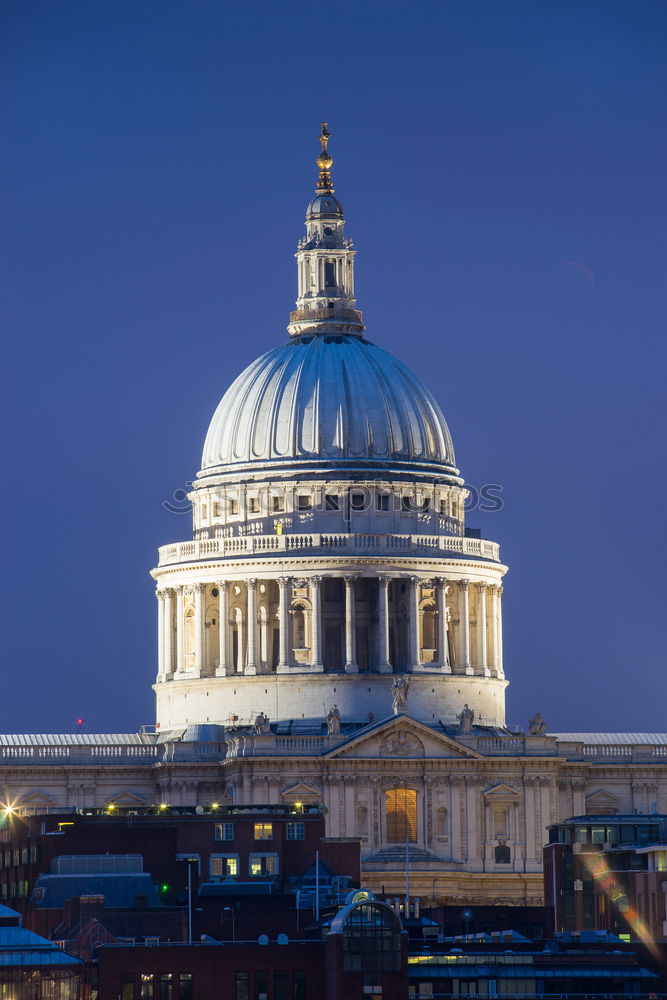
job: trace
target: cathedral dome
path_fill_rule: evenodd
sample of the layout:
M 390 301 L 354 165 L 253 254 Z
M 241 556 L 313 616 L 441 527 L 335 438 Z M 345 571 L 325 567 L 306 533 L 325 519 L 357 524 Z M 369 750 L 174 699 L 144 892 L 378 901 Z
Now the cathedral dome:
M 456 477 L 454 449 L 445 418 L 431 393 L 405 365 L 388 352 L 358 336 L 313 334 L 294 338 L 262 355 L 241 373 L 223 397 L 211 421 L 205 441 L 200 478 L 243 468 L 274 472 L 285 467 L 348 469 L 410 471 L 420 470 L 431 475 Z

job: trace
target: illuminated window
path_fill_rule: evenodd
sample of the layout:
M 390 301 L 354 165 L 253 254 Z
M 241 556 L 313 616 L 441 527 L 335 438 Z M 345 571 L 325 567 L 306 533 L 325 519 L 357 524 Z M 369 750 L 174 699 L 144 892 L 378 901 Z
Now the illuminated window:
M 210 874 L 214 877 L 237 877 L 239 873 L 239 860 L 238 855 L 233 855 L 213 854 L 210 858 Z
M 154 978 L 153 974 L 141 974 L 140 979 L 140 997 L 144 1000 L 153 1000 L 154 992 Z M 131 997 L 135 996 L 132 992 Z
M 174 977 L 172 973 L 160 974 L 160 1000 L 173 1000 L 174 994 Z
M 133 974 L 123 974 L 121 977 L 121 985 L 120 1000 L 134 1000 L 134 991 L 135 983 Z
M 260 822 L 254 824 L 254 840 L 271 840 L 273 837 L 273 827 L 272 823 Z
M 387 843 L 395 843 L 416 842 L 417 820 L 416 791 L 406 788 L 388 789 L 385 793 L 386 834 Z
M 301 822 L 291 822 L 287 824 L 287 841 L 305 840 L 305 823 Z
M 215 841 L 229 841 L 234 840 L 234 823 L 219 823 L 215 825 Z
M 249 859 L 249 874 L 252 876 L 272 876 L 277 875 L 279 870 L 278 857 L 276 854 L 252 854 Z

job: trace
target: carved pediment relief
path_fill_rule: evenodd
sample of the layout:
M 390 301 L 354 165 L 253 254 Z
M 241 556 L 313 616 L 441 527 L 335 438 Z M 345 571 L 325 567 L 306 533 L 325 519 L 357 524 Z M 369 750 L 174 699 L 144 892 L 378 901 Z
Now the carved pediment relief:
M 135 806 L 143 806 L 147 803 L 144 797 L 132 791 L 124 790 L 112 795 L 109 795 L 106 801 L 112 803 L 116 806 L 130 807 Z
M 328 758 L 351 758 L 374 759 L 385 757 L 410 757 L 483 759 L 479 753 L 459 743 L 454 739 L 443 733 L 426 726 L 404 714 L 402 714 L 369 728 L 362 734 L 354 737 L 339 745 L 327 754 Z
M 399 730 L 385 737 L 380 744 L 379 751 L 379 755 L 385 757 L 423 757 L 425 752 L 423 743 L 418 737 L 403 729 Z

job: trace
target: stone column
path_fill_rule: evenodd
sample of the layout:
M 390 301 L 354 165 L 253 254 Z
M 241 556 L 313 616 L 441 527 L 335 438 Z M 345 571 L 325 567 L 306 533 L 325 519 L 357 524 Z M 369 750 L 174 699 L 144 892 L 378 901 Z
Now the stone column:
M 345 672 L 350 673 L 358 673 L 358 665 L 356 661 L 356 619 L 355 596 L 355 576 L 347 576 L 344 578 L 345 586 L 345 655 L 346 659 L 345 666 Z
M 284 673 L 289 671 L 290 667 L 289 644 L 289 587 L 291 583 L 291 578 L 287 577 L 282 577 L 278 579 L 279 591 L 279 661 L 277 667 L 277 673 Z
M 420 648 L 420 629 L 419 590 L 420 582 L 419 578 L 414 577 L 410 579 L 409 606 L 409 649 L 408 658 L 411 669 L 419 669 L 421 665 Z
M 229 593 L 227 581 L 221 581 L 216 584 L 219 594 L 219 661 L 216 673 L 217 676 L 224 676 L 234 671 L 230 670 L 229 655 Z
M 164 591 L 156 590 L 157 603 L 158 609 L 158 662 L 157 681 L 160 682 L 164 679 L 164 634 L 165 630 L 164 621 L 164 614 L 165 610 L 164 599 Z
M 244 672 L 248 675 L 255 675 L 257 672 L 257 651 L 256 647 L 257 629 L 257 609 L 256 590 L 257 582 L 255 578 L 246 580 L 247 596 L 247 660 Z
M 466 859 L 471 870 L 476 871 L 481 869 L 481 860 L 479 849 L 480 836 L 478 810 L 479 787 L 477 778 L 472 776 L 466 776 L 466 809 L 467 855 Z
M 379 590 L 378 597 L 378 655 L 377 672 L 382 673 L 392 673 L 392 667 L 389 661 L 390 654 L 389 631 L 389 616 L 388 593 L 390 581 L 388 577 L 378 577 Z
M 525 852 L 526 862 L 532 871 L 539 870 L 540 859 L 537 852 L 536 835 L 536 808 L 534 791 L 537 779 L 532 776 L 525 776 L 524 781 L 524 801 L 525 823 Z
M 540 804 L 541 822 L 540 831 L 541 845 L 547 844 L 548 839 L 548 833 L 547 826 L 552 822 L 551 811 L 551 783 L 548 777 L 539 777 Z
M 311 613 L 311 666 L 314 670 L 323 671 L 321 632 L 321 590 L 322 576 L 313 576 L 310 580 L 310 591 L 312 612 Z
M 503 659 L 502 617 L 501 598 L 503 591 L 502 586 L 497 586 L 497 663 L 498 677 L 504 678 Z
M 437 580 L 438 592 L 438 638 L 439 664 L 443 672 L 447 673 L 451 673 L 451 666 L 448 636 L 448 627 L 446 597 L 448 590 L 447 580 L 444 577 Z
M 182 671 L 184 667 L 184 587 L 181 585 L 176 588 L 176 663 L 175 665 L 176 671 Z
M 478 636 L 479 641 L 478 645 L 479 665 L 483 676 L 492 676 L 488 666 L 487 629 L 487 618 L 486 599 L 487 585 L 484 581 L 479 584 L 479 610 L 477 626 L 479 635 Z
M 572 788 L 572 794 L 573 808 L 572 815 L 577 816 L 585 815 L 586 811 L 585 804 L 585 780 L 575 779 L 571 782 Z
M 164 654 L 164 679 L 170 679 L 173 675 L 174 670 L 173 653 L 173 643 L 174 639 L 173 628 L 173 596 L 174 592 L 172 588 L 168 588 L 163 591 L 164 597 L 164 632 L 163 636 Z
M 491 620 L 492 665 L 495 677 L 499 676 L 498 638 L 498 589 L 497 585 L 490 586 L 491 600 L 491 606 L 490 610 Z
M 461 596 L 461 605 L 459 629 L 460 629 L 461 664 L 466 675 L 472 675 L 474 672 L 470 663 L 470 628 L 468 580 L 460 580 L 459 585 Z
M 463 777 L 456 775 L 450 776 L 450 805 L 451 827 L 451 854 L 452 860 L 457 861 L 462 860 L 461 840 L 461 794 L 463 783 Z
M 194 619 L 194 639 L 195 643 L 194 656 L 194 674 L 201 677 L 205 673 L 204 668 L 204 598 L 205 588 L 203 584 L 198 583 L 194 585 L 194 608 L 195 612 Z
M 237 610 L 237 615 L 236 619 L 237 625 L 237 660 L 235 666 L 235 673 L 243 673 L 245 668 L 246 658 L 245 627 L 245 616 Z

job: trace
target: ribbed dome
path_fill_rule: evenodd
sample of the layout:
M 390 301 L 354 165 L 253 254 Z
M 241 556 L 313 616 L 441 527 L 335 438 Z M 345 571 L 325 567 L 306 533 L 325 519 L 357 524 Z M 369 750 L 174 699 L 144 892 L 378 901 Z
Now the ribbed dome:
M 453 445 L 445 419 L 432 395 L 412 372 L 395 357 L 362 338 L 351 336 L 316 335 L 299 337 L 272 349 L 251 364 L 235 381 L 219 403 L 207 433 L 200 476 L 225 473 L 249 464 L 252 470 L 312 466 L 325 466 L 388 470 L 396 462 L 402 471 L 417 467 L 430 474 L 456 476 Z

